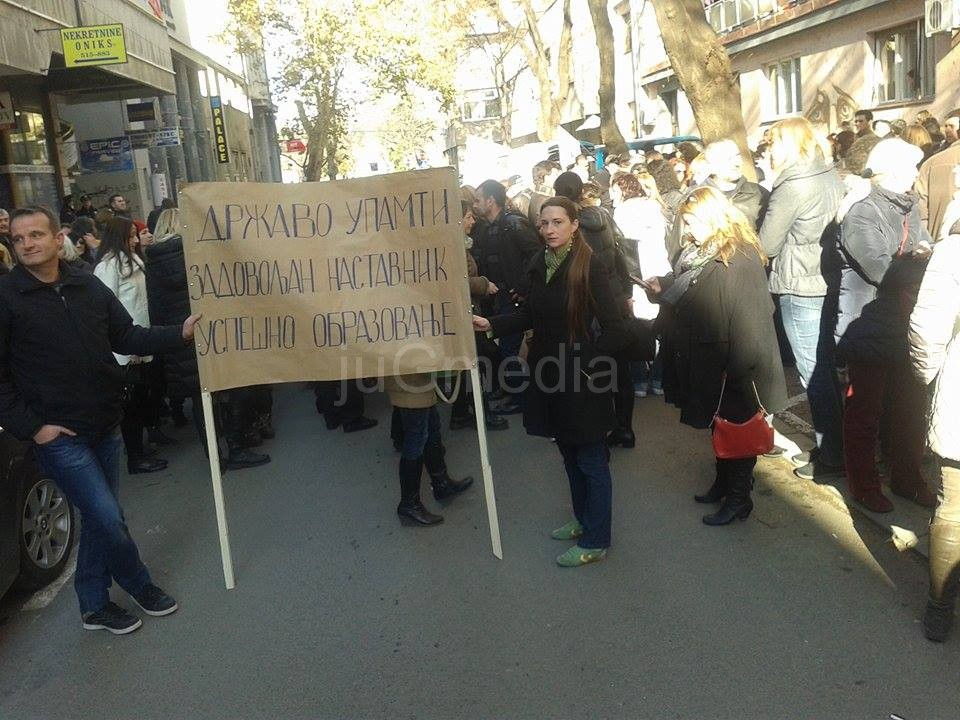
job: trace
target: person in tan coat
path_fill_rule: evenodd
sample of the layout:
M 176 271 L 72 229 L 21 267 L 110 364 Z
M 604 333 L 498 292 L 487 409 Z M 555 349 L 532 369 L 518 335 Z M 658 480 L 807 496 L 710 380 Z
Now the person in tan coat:
M 425 465 L 430 476 L 434 498 L 441 502 L 466 490 L 474 482 L 472 477 L 456 480 L 450 477 L 445 461 L 445 449 L 442 441 L 435 383 L 431 375 L 422 373 L 385 377 L 385 388 L 395 409 L 399 410 L 402 438 L 400 445 L 401 455 L 399 470 L 401 497 L 397 510 L 398 515 L 421 525 L 434 525 L 442 522 L 443 517 L 428 511 L 421 501 L 420 492 L 421 476 Z
M 919 201 L 921 221 L 925 223 L 932 238 L 939 238 L 946 208 L 960 187 L 954 168 L 960 164 L 960 142 L 956 142 L 945 150 L 932 156 L 921 165 L 919 175 L 914 188 Z

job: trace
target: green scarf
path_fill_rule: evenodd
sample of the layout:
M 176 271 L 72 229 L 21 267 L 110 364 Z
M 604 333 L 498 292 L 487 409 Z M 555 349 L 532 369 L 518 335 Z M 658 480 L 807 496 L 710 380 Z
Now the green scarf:
M 572 242 L 571 242 L 555 250 L 547 248 L 545 252 L 546 274 L 546 282 L 549 283 L 554 275 L 569 254 L 572 247 Z

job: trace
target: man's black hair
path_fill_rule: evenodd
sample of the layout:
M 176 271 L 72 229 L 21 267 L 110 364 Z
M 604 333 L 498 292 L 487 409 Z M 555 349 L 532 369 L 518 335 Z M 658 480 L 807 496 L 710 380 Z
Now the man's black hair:
M 866 118 L 868 122 L 872 122 L 874 118 L 873 117 L 873 113 L 869 110 L 862 109 L 856 111 L 854 117 L 862 116 Z
M 506 190 L 500 182 L 492 179 L 488 179 L 481 183 L 477 189 L 477 193 L 494 200 L 498 207 L 503 208 L 506 206 Z
M 583 182 L 578 174 L 571 172 L 563 172 L 557 179 L 554 184 L 554 190 L 558 196 L 562 196 L 579 203 L 581 198 L 583 187 Z
M 120 198 L 123 199 L 123 194 L 119 193 L 115 193 L 117 194 L 112 194 L 108 199 L 108 205 L 112 206 L 113 203 L 116 198 Z

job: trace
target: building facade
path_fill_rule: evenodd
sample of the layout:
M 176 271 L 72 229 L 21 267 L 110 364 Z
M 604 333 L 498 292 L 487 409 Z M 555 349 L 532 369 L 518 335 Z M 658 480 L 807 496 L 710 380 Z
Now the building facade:
M 858 108 L 870 109 L 878 119 L 911 121 L 924 109 L 940 119 L 960 105 L 960 34 L 960 3 L 949 0 L 706 0 L 703 11 L 728 51 L 740 83 L 743 114 L 750 142 L 756 145 L 766 127 L 787 116 L 805 116 L 823 131 L 837 130 Z M 551 90 L 562 106 L 560 129 L 580 140 L 599 142 L 599 115 L 612 111 L 625 138 L 698 135 L 692 110 L 667 60 L 652 3 L 647 0 L 609 0 L 608 7 L 616 52 L 616 102 L 613 108 L 598 107 L 599 58 L 586 0 L 572 0 L 573 47 L 568 86 Z M 447 132 L 447 157 L 468 181 L 497 155 L 509 161 L 518 156 L 514 149 L 537 145 L 538 86 L 525 56 L 503 25 L 488 17 L 475 20 L 458 71 L 458 86 L 463 88 L 458 116 L 452 119 Z M 538 28 L 551 58 L 557 58 L 562 22 L 562 2 L 543 3 Z M 927 15 L 932 2 L 941 6 L 933 27 Z
M 0 0 L 0 208 L 42 203 L 58 211 L 66 195 L 89 194 L 97 205 L 105 205 L 110 194 L 124 193 L 135 217 L 144 217 L 165 197 L 173 198 L 184 183 L 206 180 L 280 180 L 270 96 L 261 59 L 256 77 L 249 81 L 242 63 L 233 68 L 195 47 L 197 34 L 217 32 L 217 26 L 205 23 L 203 13 L 218 2 L 192 3 L 173 0 Z M 123 24 L 126 63 L 67 68 L 59 30 L 117 23 Z M 227 153 L 217 153 L 218 134 L 211 98 L 220 98 L 221 127 L 225 128 Z
M 744 119 L 751 142 L 757 142 L 764 128 L 784 117 L 805 116 L 822 130 L 835 130 L 858 109 L 871 109 L 876 119 L 914 119 L 923 109 L 940 118 L 960 106 L 960 84 L 956 81 L 960 58 L 955 29 L 948 22 L 943 29 L 930 27 L 925 16 L 926 3 L 921 0 L 744 0 L 734 2 L 720 0 L 706 4 L 707 17 L 722 39 L 740 81 Z M 637 76 L 646 103 L 666 106 L 675 130 L 682 134 L 697 131 L 692 112 L 669 67 L 651 7 L 643 9 L 639 25 L 646 29 Z

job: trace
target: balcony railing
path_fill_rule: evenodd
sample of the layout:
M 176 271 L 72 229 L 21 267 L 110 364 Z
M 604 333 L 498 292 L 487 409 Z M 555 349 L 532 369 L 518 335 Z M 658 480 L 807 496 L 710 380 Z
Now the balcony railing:
M 719 33 L 725 33 L 773 13 L 778 9 L 798 4 L 806 0 L 704 0 L 704 7 L 708 21 L 715 31 Z

